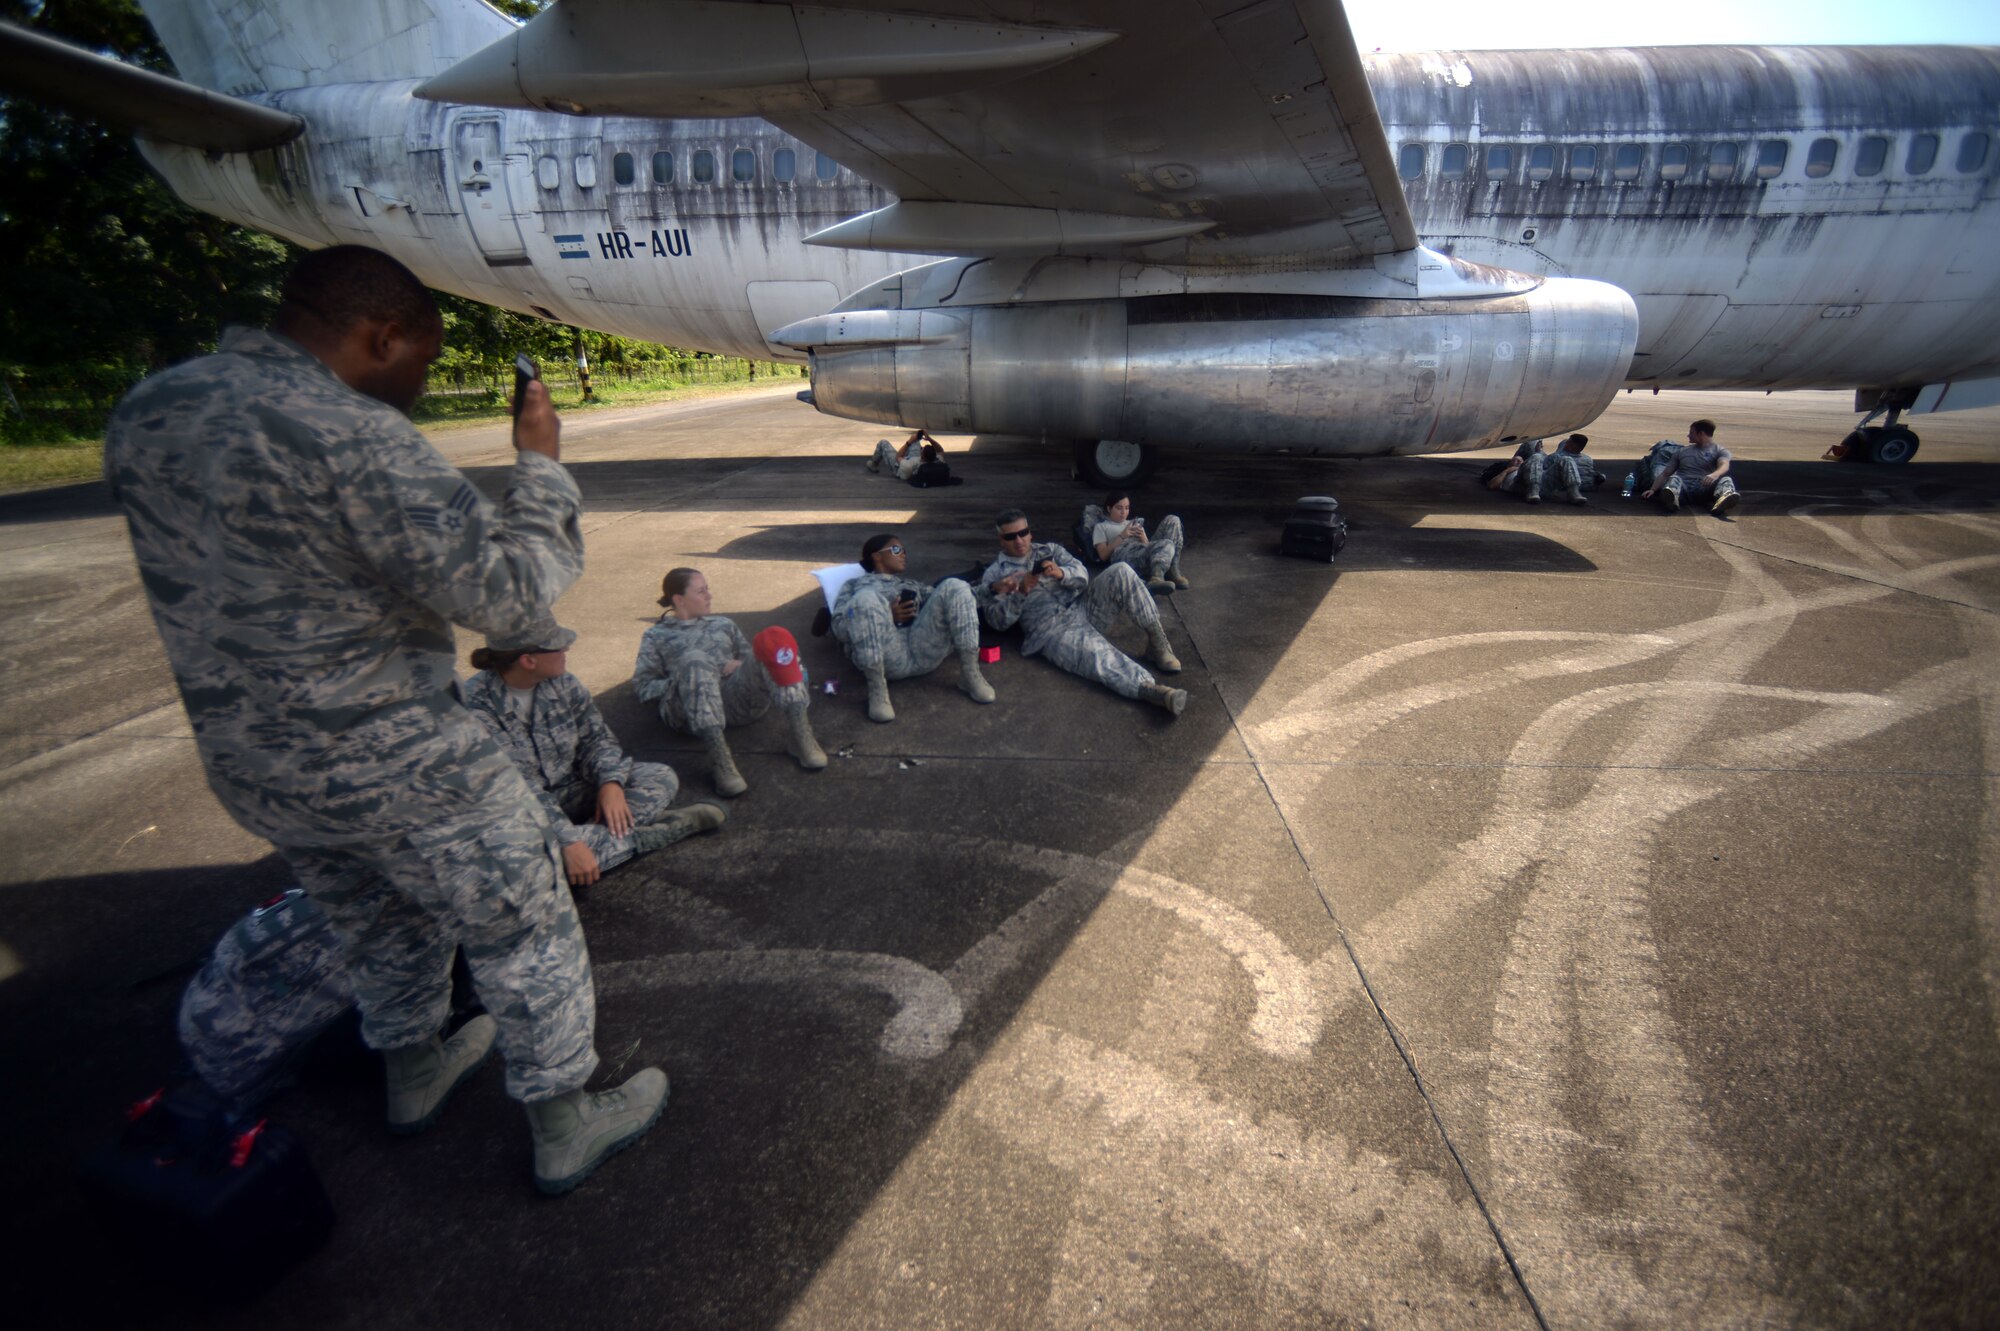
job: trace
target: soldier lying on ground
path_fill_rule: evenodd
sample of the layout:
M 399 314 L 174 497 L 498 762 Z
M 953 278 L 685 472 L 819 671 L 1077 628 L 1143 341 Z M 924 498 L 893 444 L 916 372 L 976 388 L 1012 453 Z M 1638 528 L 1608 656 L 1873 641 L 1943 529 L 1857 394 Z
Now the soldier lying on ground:
M 1142 522 L 1131 517 L 1131 497 L 1121 490 L 1108 495 L 1104 504 L 1105 520 L 1096 524 L 1090 536 L 1099 559 L 1108 563 L 1128 563 L 1145 578 L 1150 591 L 1165 595 L 1190 585 L 1179 564 L 1186 544 L 1180 519 L 1171 514 L 1160 520 L 1154 534 L 1149 537 Z
M 860 563 L 868 572 L 842 585 L 832 612 L 832 630 L 867 681 L 869 719 L 887 724 L 895 719 L 887 682 L 930 673 L 956 650 L 960 663 L 960 688 L 977 703 L 991 703 L 996 696 L 978 667 L 979 625 L 977 602 L 969 586 L 961 579 L 949 577 L 935 587 L 904 577 L 908 557 L 900 538 L 882 533 L 864 541 Z
M 639 699 L 654 704 L 667 727 L 702 739 L 710 756 L 714 789 L 726 796 L 742 795 L 748 788 L 723 735 L 727 726 L 741 726 L 760 718 L 775 702 L 786 715 L 790 732 L 789 749 L 804 769 L 817 772 L 828 765 L 808 722 L 808 695 L 794 637 L 775 625 L 759 633 L 754 644 L 729 618 L 711 613 L 712 597 L 705 577 L 695 568 L 675 568 L 665 575 L 658 604 L 666 608 L 660 620 L 644 632 L 632 680 Z
M 242 827 L 273 842 L 342 939 L 367 1042 L 385 1057 L 391 1130 L 422 1131 L 497 1040 L 507 1060 L 507 1092 L 528 1106 L 538 1187 L 563 1193 L 654 1123 L 669 1093 L 665 1074 L 650 1067 L 607 1094 L 582 1089 L 596 1068 L 594 994 L 581 925 L 547 842 L 544 811 L 517 769 L 455 696 L 450 623 L 501 636 L 541 617 L 583 570 L 579 490 L 558 461 L 560 424 L 540 383 L 529 384 L 513 429 L 517 454 L 504 503 L 495 509 L 406 419 L 442 346 L 443 324 L 426 288 L 393 258 L 358 246 L 337 246 L 304 256 L 288 277 L 272 331 L 227 330 L 218 352 L 147 379 L 118 408 L 105 441 L 106 482 L 126 513 L 137 563 L 215 795 Z M 487 1012 L 444 1040 L 453 953 L 462 948 Z
M 1151 702 L 1178 717 L 1186 706 L 1186 691 L 1157 684 L 1152 675 L 1103 636 L 1123 615 L 1146 631 L 1154 663 L 1165 673 L 1178 673 L 1181 667 L 1168 642 L 1154 600 L 1130 564 L 1113 563 L 1093 582 L 1079 561 L 1059 544 L 1035 542 L 1025 512 L 1010 508 L 995 520 L 1001 544 L 1000 556 L 984 570 L 976 597 L 988 625 L 1003 630 L 1020 623 L 1024 631 L 1023 656 L 1041 655 L 1065 671 L 1101 684 L 1124 697 Z
M 910 479 L 923 462 L 941 460 L 944 452 L 942 445 L 923 430 L 916 430 L 898 447 L 885 438 L 879 440 L 874 453 L 866 465 L 868 470 L 906 481 Z
M 616 865 L 723 824 L 727 811 L 710 801 L 669 810 L 679 785 L 674 771 L 666 764 L 632 761 L 623 752 L 581 681 L 567 671 L 567 650 L 577 635 L 548 618 L 525 630 L 495 638 L 470 657 L 477 673 L 460 686 L 462 699 L 486 725 L 541 799 L 572 887 L 590 886 Z

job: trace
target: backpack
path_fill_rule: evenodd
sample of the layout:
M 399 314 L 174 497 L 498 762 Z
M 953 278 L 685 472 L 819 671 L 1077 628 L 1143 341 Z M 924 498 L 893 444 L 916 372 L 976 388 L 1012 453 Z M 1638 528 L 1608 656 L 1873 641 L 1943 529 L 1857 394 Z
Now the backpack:
M 920 488 L 953 485 L 963 483 L 958 479 L 953 477 L 948 464 L 941 461 L 927 461 L 920 464 L 909 480 L 910 485 Z
M 225 1101 L 237 1106 L 253 1105 L 287 1082 L 313 1041 L 354 1007 L 353 989 L 346 970 L 343 944 L 324 914 L 298 887 L 265 902 L 229 928 L 184 993 L 177 1026 L 181 1044 L 201 1081 Z
M 1072 531 L 1081 560 L 1088 566 L 1099 566 L 1106 562 L 1098 556 L 1092 536 L 1097 525 L 1108 520 L 1108 515 L 1100 504 L 1092 503 L 1083 507 L 1081 520 Z
M 1654 444 L 1635 469 L 1638 475 L 1638 489 L 1642 491 L 1654 488 L 1658 477 L 1670 460 L 1676 457 L 1686 445 L 1667 439 L 1663 439 Z

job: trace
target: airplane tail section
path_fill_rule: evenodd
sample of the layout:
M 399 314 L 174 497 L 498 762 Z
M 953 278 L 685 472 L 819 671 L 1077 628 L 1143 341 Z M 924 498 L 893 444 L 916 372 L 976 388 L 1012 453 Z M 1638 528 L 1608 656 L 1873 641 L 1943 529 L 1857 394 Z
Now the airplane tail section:
M 516 29 L 514 22 L 479 0 L 181 0 L 140 0 L 140 4 L 183 79 L 202 87 L 239 95 L 327 84 L 429 78 Z

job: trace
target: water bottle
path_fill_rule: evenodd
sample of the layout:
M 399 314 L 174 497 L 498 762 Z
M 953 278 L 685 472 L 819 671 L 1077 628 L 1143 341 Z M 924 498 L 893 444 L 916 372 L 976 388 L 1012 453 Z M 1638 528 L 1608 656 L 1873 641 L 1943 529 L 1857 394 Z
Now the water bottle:
M 1622 497 L 1629 499 L 1633 495 L 1637 481 L 1636 472 L 1629 472 L 1623 481 Z

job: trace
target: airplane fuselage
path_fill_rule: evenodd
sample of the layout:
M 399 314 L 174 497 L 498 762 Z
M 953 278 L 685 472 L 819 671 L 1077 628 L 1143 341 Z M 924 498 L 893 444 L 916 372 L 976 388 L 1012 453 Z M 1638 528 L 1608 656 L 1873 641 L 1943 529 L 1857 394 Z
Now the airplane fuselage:
M 1521 271 L 1600 279 L 1630 292 L 1639 308 L 1640 334 L 1627 382 L 1688 388 L 1909 386 L 2000 374 L 2000 53 L 1984 48 L 1664 48 L 1656 50 L 1380 55 L 1368 59 L 1371 81 L 1424 243 L 1451 256 Z M 807 246 L 805 236 L 893 200 L 765 121 L 597 118 L 433 104 L 411 96 L 412 82 L 307 87 L 257 98 L 306 118 L 308 134 L 276 151 L 217 156 L 150 143 L 146 155 L 190 205 L 307 245 L 365 242 L 395 254 L 434 286 L 517 311 L 619 334 L 753 357 L 799 359 L 764 335 L 928 257 Z M 1243 290 L 1291 291 L 1296 273 L 1243 274 Z

